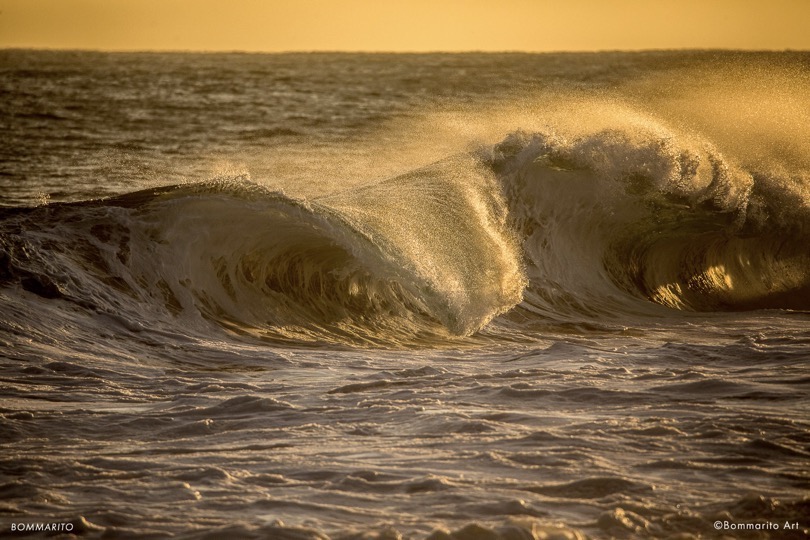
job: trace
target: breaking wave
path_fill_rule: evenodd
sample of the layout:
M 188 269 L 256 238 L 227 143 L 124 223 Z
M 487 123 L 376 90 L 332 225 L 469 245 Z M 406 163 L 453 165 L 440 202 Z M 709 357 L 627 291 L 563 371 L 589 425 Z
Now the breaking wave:
M 502 179 L 517 231 L 523 242 L 529 284 L 523 306 L 546 316 L 640 312 L 673 313 L 655 308 L 660 305 L 683 312 L 729 311 L 763 309 L 810 310 L 810 180 L 807 176 L 771 175 L 767 172 L 748 172 L 730 162 L 708 143 L 679 136 L 658 126 L 647 130 L 605 130 L 569 141 L 552 134 L 515 132 L 487 153 L 485 158 Z
M 311 200 L 297 199 L 240 178 L 147 190 L 105 200 L 4 210 L 0 222 L 0 279 L 8 287 L 122 318 L 128 326 L 208 333 L 213 325 L 232 334 L 290 342 L 333 342 L 360 345 L 434 345 L 476 332 L 497 317 L 501 331 L 526 321 L 580 321 L 611 316 L 679 316 L 691 312 L 810 308 L 810 200 L 807 175 L 745 170 L 728 160 L 709 143 L 655 126 L 648 129 L 608 129 L 568 139 L 552 132 L 514 131 L 498 144 L 453 157 L 383 182 Z

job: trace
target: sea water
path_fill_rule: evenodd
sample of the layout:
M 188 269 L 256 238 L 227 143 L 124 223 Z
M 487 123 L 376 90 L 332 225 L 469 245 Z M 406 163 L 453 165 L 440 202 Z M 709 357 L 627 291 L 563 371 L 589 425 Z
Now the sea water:
M 140 54 L 8 50 L 0 52 L 0 508 L 2 534 L 27 532 L 150 537 L 522 539 L 526 538 L 807 537 L 810 452 L 810 54 L 701 51 L 570 54 Z

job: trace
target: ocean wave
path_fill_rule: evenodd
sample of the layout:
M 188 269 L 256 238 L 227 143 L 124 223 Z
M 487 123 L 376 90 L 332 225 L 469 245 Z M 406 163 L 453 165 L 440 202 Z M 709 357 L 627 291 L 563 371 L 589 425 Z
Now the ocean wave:
M 689 312 L 728 311 L 770 308 L 810 310 L 810 196 L 804 178 L 747 171 L 727 159 L 708 142 L 653 123 L 646 126 L 619 126 L 569 138 L 553 132 L 514 131 L 497 144 L 450 158 L 383 182 L 310 200 L 298 199 L 241 178 L 152 189 L 104 200 L 5 210 L 0 218 L 0 281 L 49 300 L 66 299 L 81 307 L 116 315 L 128 329 L 165 327 L 175 332 L 209 332 L 212 323 L 230 334 L 299 343 L 323 341 L 364 345 L 434 345 L 479 331 L 497 316 L 496 332 L 539 321 L 569 323 L 615 316 L 668 317 Z

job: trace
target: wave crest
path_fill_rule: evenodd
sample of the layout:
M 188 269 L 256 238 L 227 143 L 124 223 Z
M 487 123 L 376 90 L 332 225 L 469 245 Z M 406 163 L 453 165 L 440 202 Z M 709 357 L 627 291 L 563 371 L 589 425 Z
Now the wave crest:
M 484 157 L 502 177 L 516 225 L 523 237 L 530 282 L 525 308 L 550 316 L 650 311 L 632 299 L 641 298 L 675 309 L 694 311 L 742 310 L 767 308 L 810 309 L 810 211 L 795 190 L 786 189 L 786 181 L 752 174 L 730 162 L 708 143 L 655 126 L 651 129 L 610 129 L 568 140 L 554 134 L 513 132 Z

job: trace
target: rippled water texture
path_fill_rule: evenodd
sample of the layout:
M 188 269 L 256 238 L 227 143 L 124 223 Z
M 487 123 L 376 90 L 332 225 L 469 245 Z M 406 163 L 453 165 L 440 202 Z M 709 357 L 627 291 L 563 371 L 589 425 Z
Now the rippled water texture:
M 657 52 L 653 53 L 394 55 L 310 54 L 271 55 L 137 54 L 1 51 L 0 61 L 0 384 L 0 526 L 5 536 L 28 524 L 51 524 L 93 537 L 416 538 L 468 540 L 534 538 L 806 538 L 809 524 L 810 239 L 810 55 L 802 53 Z

